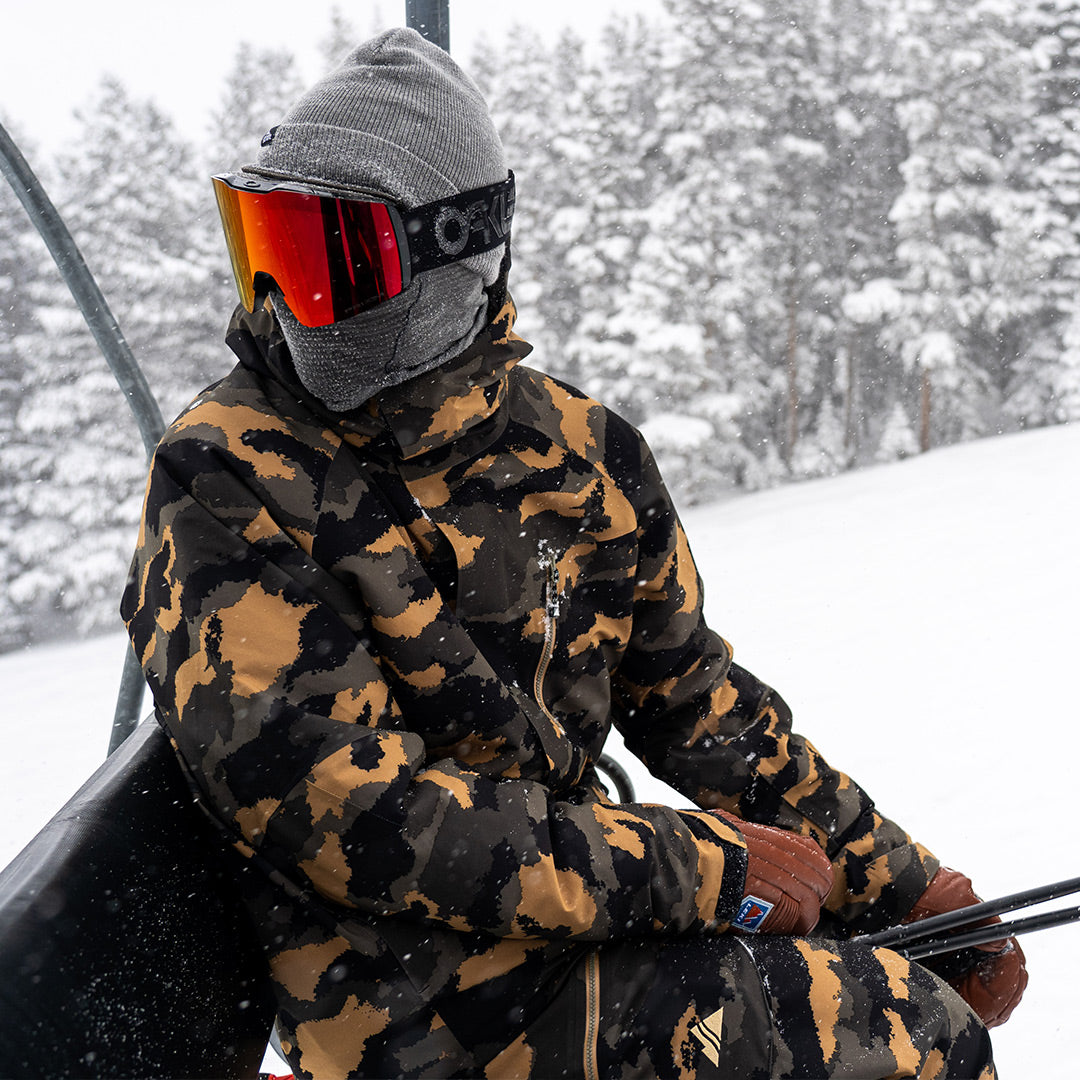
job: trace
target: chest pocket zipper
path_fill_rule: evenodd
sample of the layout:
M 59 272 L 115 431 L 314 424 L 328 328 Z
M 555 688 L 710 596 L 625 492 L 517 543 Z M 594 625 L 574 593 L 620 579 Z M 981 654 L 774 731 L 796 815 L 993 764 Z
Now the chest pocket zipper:
M 556 553 L 551 549 L 545 547 L 541 549 L 539 564 L 545 575 L 544 590 L 544 604 L 545 636 L 541 657 L 534 676 L 533 693 L 536 701 L 544 715 L 555 727 L 561 735 L 563 727 L 546 705 L 543 692 L 544 682 L 556 647 L 557 623 L 560 614 L 563 599 L 560 591 L 560 584 Z

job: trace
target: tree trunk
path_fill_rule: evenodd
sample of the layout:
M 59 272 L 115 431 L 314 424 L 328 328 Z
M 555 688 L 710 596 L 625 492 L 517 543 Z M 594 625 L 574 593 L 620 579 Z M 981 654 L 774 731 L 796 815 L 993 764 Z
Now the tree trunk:
M 858 434 L 856 429 L 857 379 L 858 369 L 857 348 L 860 343 L 860 335 L 852 333 L 848 339 L 848 345 L 846 369 L 846 383 L 844 399 L 844 450 L 849 455 L 853 455 L 858 446 Z
M 931 447 L 931 409 L 932 391 L 930 372 L 926 367 L 921 367 L 921 391 L 919 447 L 921 452 L 926 453 Z
M 798 303 L 795 289 L 792 285 L 789 294 L 788 310 L 787 357 L 787 424 L 785 453 L 787 466 L 791 467 L 798 438 L 798 419 L 799 397 L 798 391 L 797 324 L 797 313 Z

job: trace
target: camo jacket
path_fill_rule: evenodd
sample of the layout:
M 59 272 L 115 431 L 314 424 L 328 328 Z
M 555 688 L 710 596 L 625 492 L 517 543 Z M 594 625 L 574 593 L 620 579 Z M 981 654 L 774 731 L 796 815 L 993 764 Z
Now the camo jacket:
M 834 860 L 836 884 L 826 906 L 842 924 L 869 930 L 909 908 L 937 868 L 933 857 L 877 812 L 863 791 L 793 732 L 783 699 L 732 661 L 731 649 L 702 619 L 702 587 L 682 528 L 646 445 L 634 428 L 580 392 L 519 363 L 530 347 L 514 334 L 510 301 L 474 345 L 453 364 L 384 392 L 353 414 L 330 413 L 300 387 L 271 312 L 237 312 L 227 339 L 241 362 L 175 420 L 153 458 L 140 534 L 122 609 L 163 725 L 204 805 L 258 870 L 250 903 L 264 936 L 278 995 L 283 1046 L 304 1075 L 452 1075 L 489 1062 L 543 1016 L 547 1031 L 570 974 L 599 943 L 723 934 L 741 899 L 746 863 L 744 840 L 712 807 L 815 836 Z M 611 802 L 594 768 L 612 724 L 653 772 L 685 795 L 691 809 Z

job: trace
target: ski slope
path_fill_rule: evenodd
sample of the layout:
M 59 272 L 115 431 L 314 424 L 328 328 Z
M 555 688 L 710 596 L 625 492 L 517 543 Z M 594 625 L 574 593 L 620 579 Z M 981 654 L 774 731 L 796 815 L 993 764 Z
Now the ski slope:
M 1080 527 L 1080 425 L 1013 435 L 942 450 L 902 463 L 723 501 L 685 514 L 687 530 L 704 579 L 710 621 L 734 646 L 737 660 L 780 690 L 794 710 L 797 728 L 872 794 L 879 807 L 948 863 L 970 875 L 985 898 L 1080 874 L 1080 848 L 1070 812 L 1072 787 L 1080 778 L 1070 727 L 1080 585 L 1074 559 Z M 107 743 L 125 641 L 120 634 L 78 644 L 0 656 L 0 698 L 4 719 L 4 752 L 0 760 L 0 862 L 5 865 L 101 760 Z M 1012 1021 L 994 1035 L 1002 1077 L 1069 1080 L 1076 1075 L 1069 1017 L 1080 950 L 1080 929 L 1072 925 L 1025 938 L 1032 984 Z M 683 801 L 629 762 L 641 798 Z

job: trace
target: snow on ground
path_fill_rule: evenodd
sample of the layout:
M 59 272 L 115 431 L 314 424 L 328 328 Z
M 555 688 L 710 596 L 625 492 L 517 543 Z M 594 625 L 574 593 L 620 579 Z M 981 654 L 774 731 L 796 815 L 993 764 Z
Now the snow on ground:
M 879 806 L 947 862 L 969 874 L 986 897 L 1080 875 L 1080 845 L 1071 824 L 1071 786 L 1080 781 L 1080 765 L 1067 727 L 1076 709 L 1066 680 L 1074 676 L 1080 584 L 1075 562 L 1080 522 L 1080 493 L 1074 473 L 1080 458 L 1080 425 L 1025 433 L 943 450 L 904 463 L 732 499 L 685 514 L 687 530 L 705 582 L 710 623 L 734 644 L 738 660 L 781 691 L 795 712 L 797 728 L 871 793 Z M 0 702 L 5 720 L 5 746 L 0 768 L 0 866 L 9 861 L 100 761 L 106 748 L 124 647 L 120 634 L 76 645 L 46 648 L 0 657 Z M 1032 984 L 1013 1020 L 994 1035 L 1002 1077 L 1065 1080 L 1076 1074 L 1066 1022 L 1080 954 L 1080 928 L 1064 927 L 1025 938 Z M 685 804 L 630 762 L 640 798 Z

